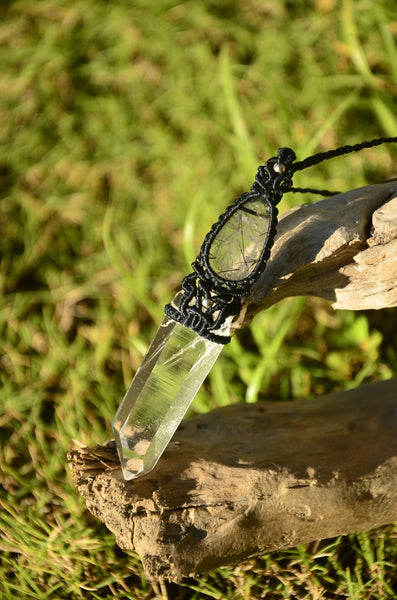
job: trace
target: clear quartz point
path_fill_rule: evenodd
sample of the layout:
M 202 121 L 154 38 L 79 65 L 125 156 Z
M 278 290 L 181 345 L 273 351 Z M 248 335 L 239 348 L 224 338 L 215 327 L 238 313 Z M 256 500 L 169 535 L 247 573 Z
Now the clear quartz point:
M 125 480 L 133 479 L 151 471 L 161 456 L 207 375 L 222 349 L 223 345 L 209 341 L 188 328 L 165 316 L 114 418 L 112 425 L 123 474 Z M 229 322 L 216 332 L 229 335 Z

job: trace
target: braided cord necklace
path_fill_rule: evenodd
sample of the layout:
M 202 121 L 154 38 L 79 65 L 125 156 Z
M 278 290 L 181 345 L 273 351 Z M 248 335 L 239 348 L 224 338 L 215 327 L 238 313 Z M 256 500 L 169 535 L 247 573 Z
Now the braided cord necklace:
M 329 191 L 294 188 L 292 182 L 294 173 L 331 158 L 388 142 L 397 142 L 397 138 L 384 138 L 317 154 L 297 163 L 295 153 L 289 148 L 281 148 L 276 155 L 258 168 L 255 180 L 249 192 L 243 194 L 233 202 L 219 218 L 205 238 L 198 256 L 192 265 L 193 271 L 183 279 L 182 289 L 165 308 L 165 316 L 113 420 L 112 424 L 124 479 L 128 480 L 149 473 L 161 456 L 204 380 L 225 344 L 230 341 L 231 320 L 240 313 L 244 299 L 248 297 L 253 286 L 265 269 L 276 232 L 278 210 L 277 205 L 285 192 L 308 192 L 332 195 Z
M 165 306 L 165 314 L 175 321 L 191 329 L 206 339 L 219 344 L 227 344 L 231 338 L 220 331 L 227 318 L 236 315 L 240 312 L 243 300 L 248 297 L 253 286 L 265 269 L 276 233 L 278 211 L 277 205 L 286 192 L 313 193 L 325 196 L 331 196 L 340 192 L 293 187 L 292 182 L 294 173 L 336 157 L 384 144 L 397 142 L 397 137 L 384 137 L 352 145 L 346 145 L 330 151 L 318 153 L 303 160 L 295 162 L 296 158 L 294 151 L 289 148 L 280 148 L 276 157 L 272 157 L 263 165 L 259 166 L 253 185 L 248 193 L 244 193 L 231 204 L 213 225 L 204 240 L 199 253 L 192 265 L 193 271 L 182 280 L 182 291 L 177 300 Z

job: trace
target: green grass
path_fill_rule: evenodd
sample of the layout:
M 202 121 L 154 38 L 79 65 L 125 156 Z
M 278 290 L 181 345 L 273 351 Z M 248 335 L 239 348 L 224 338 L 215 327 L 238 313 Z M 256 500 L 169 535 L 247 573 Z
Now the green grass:
M 0 598 L 67 599 L 153 598 L 168 593 L 170 598 L 254 599 L 259 598 L 391 598 L 396 587 L 397 533 L 396 526 L 304 546 L 232 568 L 219 569 L 180 586 L 147 582 L 138 557 L 121 552 L 104 526 L 89 515 L 74 488 L 65 461 L 75 439 L 92 446 L 111 437 L 110 422 L 169 301 L 189 267 L 207 230 L 228 203 L 251 185 L 256 170 L 279 146 L 292 146 L 300 159 L 314 152 L 383 135 L 397 135 L 395 109 L 397 62 L 395 9 L 389 0 L 293 2 L 250 0 L 173 1 L 119 0 L 21 0 L 0 5 L 0 254 L 0 437 L 1 443 Z M 391 377 L 396 371 L 395 333 L 397 326 L 396 310 L 356 314 L 333 311 L 326 302 L 293 298 L 261 314 L 227 346 L 193 405 L 198 412 L 233 402 L 306 397 Z M 393 173 L 397 148 L 383 147 L 324 164 L 298 176 L 294 184 L 345 190 L 385 179 Z M 282 202 L 281 211 L 310 197 L 287 196 Z

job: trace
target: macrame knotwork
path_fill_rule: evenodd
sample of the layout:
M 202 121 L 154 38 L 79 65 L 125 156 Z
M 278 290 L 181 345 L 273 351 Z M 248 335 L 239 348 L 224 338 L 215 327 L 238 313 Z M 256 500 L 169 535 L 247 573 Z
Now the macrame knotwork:
M 278 210 L 277 205 L 285 192 L 309 192 L 324 195 L 333 195 L 339 192 L 296 188 L 292 187 L 292 179 L 295 172 L 337 156 L 389 142 L 396 142 L 397 138 L 382 138 L 351 146 L 346 146 L 327 152 L 317 154 L 299 162 L 295 162 L 296 154 L 289 148 L 279 148 L 277 155 L 258 168 L 255 180 L 249 192 L 243 194 L 233 202 L 219 218 L 205 237 L 198 256 L 192 265 L 193 271 L 183 279 L 181 292 L 176 303 L 166 304 L 165 313 L 174 320 L 191 329 L 213 342 L 227 344 L 231 338 L 219 331 L 228 317 L 236 315 L 240 312 L 243 300 L 249 296 L 252 286 L 264 271 L 273 243 L 276 232 Z

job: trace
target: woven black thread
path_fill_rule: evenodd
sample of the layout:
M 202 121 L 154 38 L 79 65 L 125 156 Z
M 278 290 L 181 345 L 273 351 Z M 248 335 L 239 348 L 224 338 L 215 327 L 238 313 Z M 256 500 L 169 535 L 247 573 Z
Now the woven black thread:
M 218 332 L 228 317 L 236 315 L 240 312 L 243 299 L 249 296 L 252 286 L 265 270 L 276 232 L 278 211 L 276 206 L 286 192 L 313 193 L 329 196 L 341 192 L 331 192 L 327 190 L 314 190 L 310 188 L 296 188 L 291 185 L 294 173 L 333 158 L 383 144 L 397 142 L 397 137 L 385 137 L 352 145 L 348 145 L 329 151 L 316 154 L 301 161 L 295 162 L 296 156 L 292 149 L 286 148 L 279 149 L 276 157 L 272 157 L 263 165 L 259 166 L 254 182 L 249 193 L 244 193 L 231 204 L 213 225 L 204 240 L 198 256 L 192 265 L 193 272 L 184 278 L 182 284 L 182 292 L 177 305 L 167 304 L 164 309 L 166 314 L 175 321 L 193 330 L 201 336 L 215 343 L 224 344 L 230 342 L 230 336 Z M 226 277 L 213 269 L 211 263 L 213 259 L 211 248 L 222 230 L 240 210 L 255 217 L 255 211 L 246 207 L 247 203 L 259 201 L 265 206 L 269 213 L 267 234 L 257 264 L 247 276 L 237 280 Z
M 286 191 L 294 193 L 307 193 L 320 195 L 324 197 L 330 197 L 339 194 L 343 193 L 342 192 L 338 191 L 332 191 L 324 189 L 323 190 L 319 190 L 311 188 L 300 188 L 292 187 L 287 190 Z
M 387 143 L 397 143 L 397 137 L 382 137 L 363 142 L 353 145 L 346 145 L 339 148 L 324 152 L 318 153 L 294 164 L 294 172 L 302 170 L 320 163 L 327 160 L 347 154 L 360 151 L 360 150 L 378 146 Z

